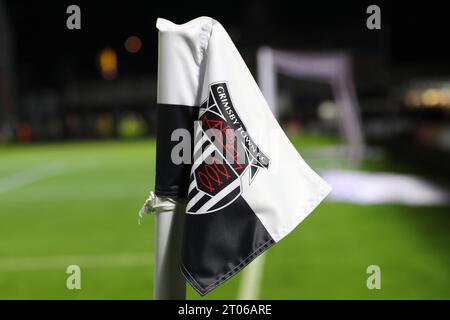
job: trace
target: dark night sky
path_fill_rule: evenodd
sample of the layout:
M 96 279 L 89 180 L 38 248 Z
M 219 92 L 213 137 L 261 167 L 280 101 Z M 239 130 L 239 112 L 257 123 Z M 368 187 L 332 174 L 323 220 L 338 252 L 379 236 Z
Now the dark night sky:
M 201 15 L 208 15 L 220 21 L 229 31 L 239 48 L 255 48 L 259 45 L 268 44 L 276 47 L 313 48 L 337 48 L 375 50 L 388 50 L 387 54 L 394 64 L 410 63 L 431 64 L 446 60 L 450 57 L 447 36 L 450 26 L 445 9 L 438 3 L 425 2 L 411 7 L 410 2 L 397 2 L 396 7 L 377 1 L 372 2 L 358 1 L 263 1 L 213 1 L 203 2 L 137 1 L 133 0 L 121 1 L 49 1 L 8 0 L 7 5 L 15 34 L 16 68 L 21 82 L 38 82 L 44 85 L 57 83 L 72 78 L 91 78 L 97 76 L 96 55 L 101 48 L 110 46 L 116 49 L 123 68 L 129 75 L 154 73 L 156 68 L 157 40 L 155 21 L 159 15 L 180 24 Z M 370 31 L 365 28 L 365 8 L 372 3 L 379 4 L 382 9 L 382 21 L 383 31 Z M 82 31 L 70 31 L 66 29 L 66 7 L 71 4 L 78 4 L 82 11 Z M 130 55 L 123 49 L 123 41 L 130 35 L 138 35 L 143 41 L 143 49 L 136 55 Z M 380 47 L 380 37 L 385 45 Z

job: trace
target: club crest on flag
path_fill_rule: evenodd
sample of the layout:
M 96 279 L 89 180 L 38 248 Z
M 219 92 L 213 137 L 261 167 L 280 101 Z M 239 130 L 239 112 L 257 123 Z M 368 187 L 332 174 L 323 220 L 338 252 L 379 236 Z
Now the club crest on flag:
M 213 212 L 228 206 L 242 194 L 242 176 L 248 172 L 250 185 L 260 169 L 269 170 L 270 159 L 257 145 L 251 137 L 234 106 L 226 82 L 219 82 L 209 85 L 208 98 L 202 103 L 200 107 L 198 124 L 195 129 L 194 150 L 194 161 L 191 171 L 187 209 L 187 213 L 200 214 Z

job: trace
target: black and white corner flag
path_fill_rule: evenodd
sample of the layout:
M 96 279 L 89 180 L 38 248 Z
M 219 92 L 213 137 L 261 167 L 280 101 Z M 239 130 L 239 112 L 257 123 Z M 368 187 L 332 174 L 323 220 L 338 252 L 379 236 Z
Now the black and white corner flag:
M 324 198 L 331 189 L 303 160 L 286 136 L 272 114 L 265 100 L 247 67 L 224 28 L 216 21 L 208 17 L 200 17 L 182 25 L 177 25 L 163 19 L 156 20 L 159 31 L 158 106 L 159 111 L 156 192 L 157 196 L 187 199 L 181 269 L 186 278 L 199 293 L 204 295 L 238 272 L 264 251 L 292 231 Z M 182 127 L 192 134 L 192 147 L 193 163 L 180 165 L 173 162 L 171 131 Z

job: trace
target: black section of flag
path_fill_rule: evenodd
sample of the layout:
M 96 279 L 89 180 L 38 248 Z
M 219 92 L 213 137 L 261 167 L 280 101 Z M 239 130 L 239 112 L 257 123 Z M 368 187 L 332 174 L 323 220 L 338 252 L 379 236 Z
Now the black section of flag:
M 175 129 L 185 129 L 190 132 L 190 136 L 193 140 L 194 120 L 198 119 L 198 107 L 192 107 L 181 105 L 176 105 L 158 104 L 157 109 L 157 141 L 156 164 L 156 170 L 155 193 L 158 196 L 166 196 L 178 198 L 186 198 L 188 193 L 189 179 L 191 172 L 191 164 L 174 164 L 171 158 L 171 152 L 173 147 L 180 142 L 171 140 L 171 135 Z
M 241 270 L 260 254 L 275 243 L 272 238 L 248 204 L 242 197 L 238 197 L 233 203 L 217 212 L 209 214 L 186 214 L 185 223 L 181 269 L 185 277 L 200 294 L 204 295 Z

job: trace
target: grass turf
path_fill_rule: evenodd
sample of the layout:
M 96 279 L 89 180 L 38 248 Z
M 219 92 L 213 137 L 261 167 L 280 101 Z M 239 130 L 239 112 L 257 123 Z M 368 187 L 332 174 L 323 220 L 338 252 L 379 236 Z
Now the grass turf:
M 0 299 L 152 299 L 152 284 L 154 240 L 154 217 L 148 216 L 138 226 L 137 212 L 149 191 L 153 189 L 154 174 L 155 144 L 153 140 L 128 142 L 90 142 L 61 144 L 0 147 Z M 325 202 L 292 233 L 267 252 L 260 298 L 266 299 L 330 299 L 353 298 L 372 299 L 413 298 L 450 298 L 450 241 L 448 208 L 425 208 L 390 205 L 361 206 Z M 206 299 L 236 299 L 240 281 L 240 274 L 207 295 Z M 66 267 L 70 264 L 79 264 L 82 270 L 82 290 L 67 290 L 66 285 Z M 372 264 L 380 265 L 382 274 L 382 290 L 368 290 L 366 286 L 366 267 Z M 320 138 L 299 139 L 295 144 L 309 145 L 324 144 Z M 200 296 L 188 287 L 188 299 L 196 299 Z M 133 256 L 138 258 L 134 264 Z

